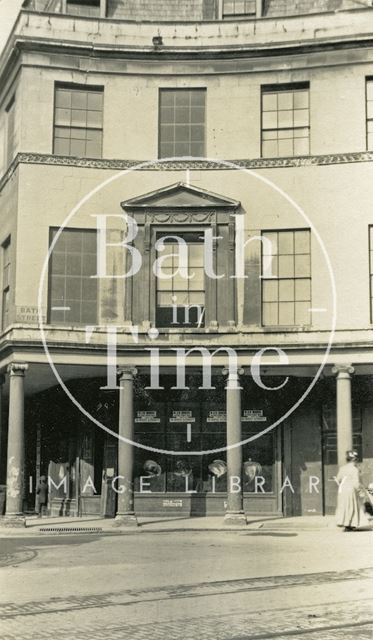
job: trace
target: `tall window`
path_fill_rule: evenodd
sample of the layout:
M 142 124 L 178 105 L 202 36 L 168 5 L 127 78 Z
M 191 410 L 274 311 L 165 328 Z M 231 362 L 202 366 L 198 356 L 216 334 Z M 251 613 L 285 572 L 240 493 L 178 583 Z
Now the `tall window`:
M 78 15 L 90 17 L 100 17 L 100 0 L 67 0 L 66 6 L 66 10 L 68 14 Z
M 367 79 L 366 86 L 366 106 L 367 128 L 367 150 L 373 150 L 373 79 Z
M 159 100 L 159 157 L 181 157 L 186 156 L 201 157 L 205 155 L 205 111 L 206 89 L 161 89 Z
M 7 152 L 6 150 L 7 166 L 11 163 L 14 157 L 15 151 L 15 96 L 13 96 L 6 108 L 7 120 Z
M 70 86 L 57 86 L 55 90 L 54 154 L 72 156 L 97 158 L 102 157 L 103 117 L 103 90 L 98 88 Z
M 256 15 L 256 0 L 223 0 L 223 17 L 238 16 Z
M 262 157 L 296 156 L 310 154 L 310 120 L 309 97 L 309 85 L 284 85 L 280 86 L 262 87 Z
M 10 291 L 10 249 L 11 245 L 9 236 L 2 246 L 2 317 L 1 328 L 4 329 L 9 325 Z
M 187 247 L 187 263 L 183 265 L 189 278 L 183 278 L 179 268 L 181 261 L 178 257 L 181 253 L 178 242 L 166 238 L 163 244 L 164 249 L 158 251 L 157 258 L 165 257 L 161 262 L 161 271 L 157 274 L 156 291 L 157 302 L 156 307 L 156 322 L 158 327 L 178 327 L 183 328 L 204 326 L 205 302 L 204 257 L 203 232 L 173 233 L 172 236 L 177 236 L 183 239 Z M 158 236 L 158 240 L 162 239 L 162 235 Z
M 262 323 L 266 326 L 296 326 L 309 325 L 311 321 L 310 311 L 311 303 L 311 267 L 310 230 L 292 230 L 290 231 L 268 231 L 262 233 Z
M 371 321 L 373 324 L 373 226 L 372 224 L 369 228 L 369 250 L 370 280 L 370 305 Z
M 49 264 L 49 322 L 65 324 L 93 324 L 97 322 L 97 279 L 91 277 L 97 273 L 97 238 L 95 230 L 64 229 L 61 233 L 53 249 Z M 57 229 L 51 229 L 51 242 L 57 233 Z

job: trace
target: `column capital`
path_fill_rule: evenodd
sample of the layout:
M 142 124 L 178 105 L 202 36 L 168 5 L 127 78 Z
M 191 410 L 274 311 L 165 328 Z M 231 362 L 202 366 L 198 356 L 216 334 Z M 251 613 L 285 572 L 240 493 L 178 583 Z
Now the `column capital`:
M 25 363 L 23 363 L 13 362 L 8 365 L 7 370 L 8 374 L 12 377 L 13 376 L 17 376 L 24 377 L 29 367 L 29 365 Z
M 355 371 L 354 367 L 350 364 L 338 364 L 333 367 L 332 372 L 334 374 L 339 378 L 350 378 L 352 374 L 353 375 Z
M 234 389 L 243 389 L 240 385 L 240 376 L 244 374 L 244 368 L 237 366 L 229 366 L 222 369 L 222 373 L 227 379 L 226 386 L 225 388 L 229 390 Z
M 244 370 L 242 367 L 238 366 L 234 366 L 232 367 L 224 367 L 222 370 L 222 374 L 223 376 L 232 377 L 236 378 L 244 374 Z
M 120 381 L 125 380 L 130 380 L 132 381 L 137 375 L 138 371 L 136 367 L 131 365 L 126 366 L 118 367 L 117 372 L 118 372 L 118 376 Z

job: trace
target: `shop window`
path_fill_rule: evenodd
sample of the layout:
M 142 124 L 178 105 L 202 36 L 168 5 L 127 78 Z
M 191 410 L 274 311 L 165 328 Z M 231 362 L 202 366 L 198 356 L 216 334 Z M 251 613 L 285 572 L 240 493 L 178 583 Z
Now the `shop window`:
M 7 131 L 7 143 L 6 152 L 7 166 L 11 163 L 14 157 L 15 153 L 15 109 L 16 105 L 15 100 L 15 96 L 13 96 L 6 108 L 6 112 L 7 124 L 6 123 Z
M 57 85 L 55 91 L 54 138 L 54 154 L 70 156 L 98 158 L 102 157 L 103 123 L 103 90 L 99 88 Z
M 95 324 L 97 320 L 97 280 L 93 277 L 97 272 L 97 244 L 96 231 L 92 230 L 64 229 L 59 236 L 57 242 L 53 248 L 49 263 L 49 294 L 48 298 L 49 304 L 48 312 L 49 322 L 53 324 Z M 51 229 L 51 243 L 59 230 Z
M 305 85 L 290 85 L 262 87 L 262 157 L 276 157 L 308 155 L 310 151 L 310 118 L 309 95 L 309 84 Z
M 9 324 L 10 293 L 10 249 L 11 245 L 9 236 L 2 246 L 2 317 L 1 328 L 4 330 Z
M 100 0 L 67 0 L 66 5 L 66 12 L 69 14 L 82 16 L 89 17 L 100 17 Z
M 264 326 L 306 326 L 311 324 L 311 263 L 310 230 L 270 231 L 262 232 L 262 322 Z
M 160 266 L 156 279 L 156 324 L 160 327 L 178 327 L 182 328 L 195 327 L 205 327 L 205 288 L 203 231 L 195 232 L 180 233 L 176 231 L 169 235 L 157 234 L 157 262 Z M 186 264 L 183 264 L 183 251 L 180 247 L 180 242 L 175 240 L 176 236 L 182 241 L 185 252 Z
M 159 96 L 159 157 L 181 157 L 185 156 L 200 157 L 205 156 L 205 111 L 206 89 L 161 89 Z
M 256 16 L 256 0 L 223 0 L 223 18 L 231 17 L 248 16 Z

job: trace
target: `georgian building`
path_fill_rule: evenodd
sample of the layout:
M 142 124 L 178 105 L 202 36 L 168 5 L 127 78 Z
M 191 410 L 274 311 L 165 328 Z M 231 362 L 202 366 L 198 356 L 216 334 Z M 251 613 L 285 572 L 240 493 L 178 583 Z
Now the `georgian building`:
M 23 514 L 35 510 L 35 487 L 40 475 L 49 476 L 49 513 L 117 516 L 118 522 L 134 523 L 137 515 L 226 515 L 227 521 L 242 520 L 245 514 L 307 515 L 332 513 L 336 503 L 336 468 L 352 445 L 359 450 L 364 482 L 373 481 L 373 352 L 372 345 L 373 211 L 373 12 L 370 2 L 350 0 L 206 0 L 154 2 L 134 0 L 33 0 L 24 2 L 0 59 L 0 264 L 1 482 L 7 485 L 6 516 L 10 523 L 23 523 Z

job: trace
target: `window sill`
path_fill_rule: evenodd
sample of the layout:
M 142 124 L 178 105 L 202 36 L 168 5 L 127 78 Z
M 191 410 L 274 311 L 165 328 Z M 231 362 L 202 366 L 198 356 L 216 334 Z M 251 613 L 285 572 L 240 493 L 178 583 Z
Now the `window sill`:
M 315 330 L 311 325 L 299 325 L 295 326 L 291 325 L 279 325 L 277 326 L 261 326 L 261 330 L 266 333 L 283 333 L 285 332 L 290 333 L 307 332 Z

